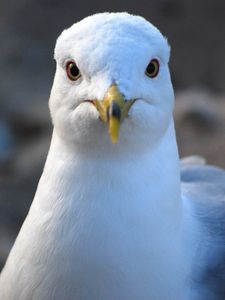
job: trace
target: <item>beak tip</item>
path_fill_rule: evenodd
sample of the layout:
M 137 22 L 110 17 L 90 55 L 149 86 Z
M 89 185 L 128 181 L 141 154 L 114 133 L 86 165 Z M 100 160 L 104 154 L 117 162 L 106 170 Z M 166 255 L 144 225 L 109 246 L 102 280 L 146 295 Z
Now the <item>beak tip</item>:
M 110 138 L 112 143 L 115 144 L 118 142 L 119 136 L 120 121 L 116 118 L 114 117 L 110 117 L 109 120 L 109 132 Z

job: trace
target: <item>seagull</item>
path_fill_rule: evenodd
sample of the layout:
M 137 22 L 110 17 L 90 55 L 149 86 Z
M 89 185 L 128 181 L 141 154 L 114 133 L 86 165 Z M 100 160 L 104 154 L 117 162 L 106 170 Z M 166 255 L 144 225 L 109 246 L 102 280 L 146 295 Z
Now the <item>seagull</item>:
M 157 28 L 143 18 L 125 13 L 101 13 L 86 18 L 64 30 L 57 40 L 55 49 L 56 71 L 49 102 L 49 106 L 54 128 L 50 147 L 45 166 L 31 207 L 8 258 L 0 278 L 0 300 L 7 300 L 166 300 L 215 300 L 224 299 L 225 261 L 225 171 L 216 167 L 207 165 L 203 159 L 194 156 L 179 160 L 173 120 L 174 93 L 168 65 L 170 53 L 170 48 L 166 39 Z

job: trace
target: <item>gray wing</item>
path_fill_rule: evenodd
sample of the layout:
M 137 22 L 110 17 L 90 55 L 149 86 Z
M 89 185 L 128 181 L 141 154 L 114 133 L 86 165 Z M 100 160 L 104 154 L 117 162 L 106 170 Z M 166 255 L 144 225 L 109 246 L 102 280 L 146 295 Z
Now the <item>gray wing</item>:
M 190 203 L 193 210 L 194 217 L 196 217 L 201 224 L 204 230 L 201 239 L 201 248 L 197 254 L 198 259 L 203 256 L 203 264 L 201 268 L 201 272 L 195 271 L 193 275 L 195 283 L 202 292 L 201 299 L 218 300 L 225 299 L 225 170 L 213 166 L 205 165 L 204 159 L 197 157 L 190 157 L 181 161 L 181 171 L 182 193 Z

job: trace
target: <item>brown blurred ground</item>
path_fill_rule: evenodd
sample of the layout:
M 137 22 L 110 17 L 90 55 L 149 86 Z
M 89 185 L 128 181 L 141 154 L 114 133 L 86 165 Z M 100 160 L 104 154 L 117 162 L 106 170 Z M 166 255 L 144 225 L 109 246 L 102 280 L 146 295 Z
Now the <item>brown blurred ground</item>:
M 188 1 L 184 0 L 120 1 L 104 1 L 95 0 L 90 2 L 86 0 L 81 1 L 19 0 L 7 1 L 3 0 L 0 4 L 0 152 L 0 269 L 31 203 L 44 163 L 50 140 L 51 126 L 47 103 L 55 68 L 53 58 L 53 51 L 56 38 L 63 29 L 82 18 L 95 12 L 110 11 L 126 11 L 144 16 L 155 24 L 167 36 L 172 47 L 171 68 L 172 77 L 177 95 L 175 114 L 178 142 L 181 155 L 199 154 L 205 156 L 209 162 L 225 167 L 225 17 L 225 2 L 221 0 L 204 0 Z

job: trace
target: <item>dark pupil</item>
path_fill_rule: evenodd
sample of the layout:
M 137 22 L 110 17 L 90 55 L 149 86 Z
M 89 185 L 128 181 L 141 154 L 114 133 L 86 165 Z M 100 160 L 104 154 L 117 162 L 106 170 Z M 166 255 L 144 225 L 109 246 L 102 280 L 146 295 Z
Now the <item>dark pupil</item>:
M 79 69 L 78 68 L 75 64 L 71 64 L 70 67 L 70 72 L 73 77 L 75 77 L 79 76 Z
M 151 74 L 155 72 L 155 65 L 153 63 L 149 63 L 149 65 L 147 67 L 147 71 L 150 75 Z

